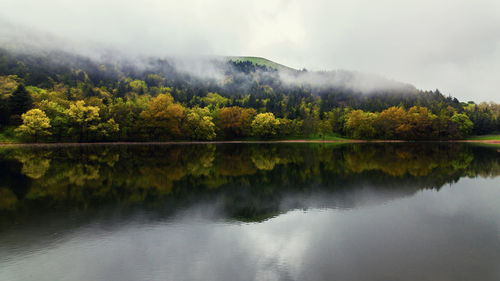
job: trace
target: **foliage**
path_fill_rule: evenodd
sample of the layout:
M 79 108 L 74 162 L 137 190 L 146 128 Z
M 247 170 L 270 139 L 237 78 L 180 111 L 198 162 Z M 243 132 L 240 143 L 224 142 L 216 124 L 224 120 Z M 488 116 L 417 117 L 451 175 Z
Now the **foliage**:
M 211 106 L 215 108 L 219 108 L 228 104 L 229 104 L 229 99 L 226 98 L 216 93 L 208 93 L 206 96 L 201 99 L 204 103 Z
M 236 137 L 240 137 L 249 136 L 251 133 L 251 123 L 253 118 L 256 114 L 256 109 L 247 109 L 236 106 L 233 107 L 224 107 L 218 110 L 218 122 L 219 126 L 223 132 L 225 137 L 231 138 Z
M 19 84 L 16 89 L 10 96 L 8 100 L 10 112 L 10 114 L 14 116 L 18 116 L 24 113 L 29 110 L 32 106 L 33 101 L 31 96 L 26 89 L 23 84 Z
M 51 128 L 50 121 L 46 114 L 42 110 L 38 109 L 32 109 L 27 112 L 22 114 L 23 124 L 18 127 L 15 131 L 20 136 L 27 139 L 33 139 L 35 142 L 38 141 L 40 136 L 50 135 L 52 133 L 48 130 Z
M 208 108 L 193 108 L 186 116 L 184 122 L 184 129 L 185 135 L 192 139 L 199 140 L 213 140 L 216 136 L 214 123 L 212 121 L 213 117 L 209 116 L 209 112 Z
M 349 136 L 358 139 L 369 139 L 375 137 L 375 132 L 374 123 L 376 116 L 375 114 L 367 112 L 363 112 L 362 110 L 353 110 L 349 115 L 348 120 L 345 125 L 345 128 Z
M 464 138 L 471 134 L 473 128 L 473 124 L 472 122 L 466 114 L 454 114 L 451 118 L 451 123 L 452 121 L 455 125 L 457 129 L 457 137 L 462 138 Z
M 78 140 L 89 140 L 89 134 L 96 132 L 101 119 L 99 115 L 99 108 L 95 106 L 86 106 L 84 101 L 80 100 L 70 104 L 70 108 L 65 111 L 65 113 L 71 125 L 72 125 L 71 130 L 74 130 L 79 137 Z
M 276 119 L 273 113 L 260 113 L 255 117 L 251 124 L 252 128 L 253 135 L 261 137 L 271 137 L 276 135 L 280 124 L 280 120 Z
M 418 143 L 390 144 L 367 144 L 357 143 L 348 145 L 300 144 L 265 144 L 238 146 L 200 145 L 192 146 L 180 145 L 159 147 L 146 145 L 118 146 L 0 147 L 0 156 L 9 169 L 0 188 L 0 212 L 18 211 L 19 216 L 6 216 L 9 222 L 18 224 L 20 219 L 31 219 L 29 211 L 80 209 L 114 205 L 118 202 L 123 203 L 128 208 L 135 204 L 146 204 L 151 208 L 168 205 L 170 209 L 175 207 L 176 201 L 182 208 L 198 199 L 202 201 L 221 194 L 224 209 L 235 213 L 281 210 L 283 194 L 292 192 L 309 199 L 310 191 L 339 192 L 358 187 L 367 182 L 372 183 L 372 188 L 387 190 L 397 187 L 400 196 L 412 194 L 421 189 L 436 189 L 454 182 L 461 177 L 494 177 L 500 175 L 500 166 L 495 149 L 463 144 L 426 144 Z
M 121 140 L 125 141 L 233 139 L 251 137 L 325 137 L 333 135 L 364 139 L 442 140 L 466 138 L 471 135 L 492 134 L 500 131 L 500 105 L 492 103 L 462 103 L 451 97 L 446 97 L 438 91 L 420 91 L 408 85 L 399 85 L 395 88 L 366 94 L 333 86 L 294 82 L 295 79 L 308 72 L 282 68 L 262 58 L 236 57 L 220 63 L 224 76 L 222 80 L 205 78 L 179 71 L 167 60 L 152 59 L 141 68 L 121 62 L 96 63 L 89 59 L 64 53 L 52 53 L 44 56 L 16 54 L 0 49 L 0 132 L 22 125 L 21 115 L 33 109 L 39 109 L 45 113 L 51 126 L 43 137 L 43 141 L 104 141 Z M 260 116 L 253 129 L 254 118 L 262 113 L 275 117 L 266 130 L 260 131 Z M 310 74 L 326 81 L 349 73 L 322 72 Z M 292 83 L 282 83 L 281 74 L 286 74 Z

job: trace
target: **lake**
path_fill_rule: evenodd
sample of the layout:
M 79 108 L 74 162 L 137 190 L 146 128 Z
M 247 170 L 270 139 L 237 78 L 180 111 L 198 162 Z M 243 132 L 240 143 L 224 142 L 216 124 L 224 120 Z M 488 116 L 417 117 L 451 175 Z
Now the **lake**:
M 312 144 L 265 143 L 257 144 L 91 145 L 16 146 L 0 147 L 0 280 L 328 280 L 500 280 L 500 155 L 499 148 L 461 143 L 402 143 Z

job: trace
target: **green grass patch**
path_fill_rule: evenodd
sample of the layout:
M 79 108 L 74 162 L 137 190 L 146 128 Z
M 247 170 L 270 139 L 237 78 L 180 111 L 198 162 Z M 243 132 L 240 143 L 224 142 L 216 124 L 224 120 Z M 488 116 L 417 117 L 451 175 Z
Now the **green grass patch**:
M 261 57 L 243 57 L 245 56 L 240 57 L 236 56 L 237 57 L 229 57 L 230 62 L 231 61 L 238 62 L 244 62 L 248 61 L 256 65 L 264 66 L 278 70 L 287 70 L 296 71 L 296 70 L 292 68 L 272 61 Z
M 469 140 L 499 140 L 500 142 L 500 134 L 495 134 L 497 135 L 489 135 L 473 136 L 468 139 Z
M 282 139 L 297 140 L 304 140 L 321 141 L 325 140 L 326 141 L 349 141 L 353 139 L 346 138 L 338 135 L 329 135 L 325 136 L 317 135 L 311 135 L 309 136 L 293 136 L 284 138 Z

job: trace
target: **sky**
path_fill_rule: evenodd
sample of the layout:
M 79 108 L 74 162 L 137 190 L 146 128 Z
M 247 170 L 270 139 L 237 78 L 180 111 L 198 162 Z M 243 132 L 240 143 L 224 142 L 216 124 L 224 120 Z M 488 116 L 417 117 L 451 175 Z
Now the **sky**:
M 73 44 L 100 46 L 118 49 L 122 52 L 155 56 L 228 55 L 264 57 L 292 67 L 313 70 L 352 70 L 380 75 L 392 79 L 413 84 L 418 88 L 426 90 L 438 89 L 446 95 L 452 95 L 464 101 L 491 101 L 500 102 L 500 92 L 498 87 L 500 75 L 500 0 L 421 0 L 417 1 L 395 0 L 312 0 L 308 1 L 290 0 L 227 0 L 213 1 L 191 0 L 176 1 L 164 0 L 0 0 L 0 19 L 13 25 L 4 24 L 4 29 L 14 25 L 21 25 L 29 30 L 63 39 Z

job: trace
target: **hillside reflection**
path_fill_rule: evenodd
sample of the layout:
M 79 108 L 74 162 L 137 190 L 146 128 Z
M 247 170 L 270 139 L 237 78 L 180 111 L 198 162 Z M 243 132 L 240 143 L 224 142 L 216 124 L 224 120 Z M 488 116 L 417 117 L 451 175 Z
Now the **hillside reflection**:
M 500 174 L 500 153 L 493 149 L 465 144 L 402 144 L 251 144 L 165 145 L 96 145 L 32 147 L 3 147 L 0 151 L 0 218 L 22 217 L 48 210 L 79 210 L 111 205 L 139 206 L 174 210 L 179 207 L 214 200 L 221 202 L 223 211 L 230 217 L 245 221 L 264 219 L 287 209 L 306 208 L 311 206 L 353 208 L 357 203 L 342 196 L 367 187 L 371 189 L 389 191 L 396 197 L 408 195 L 425 188 L 439 188 L 444 185 L 454 183 L 462 177 L 493 177 Z M 318 194 L 339 194 L 340 200 L 307 200 Z M 285 198 L 288 202 L 286 206 L 282 205 Z

